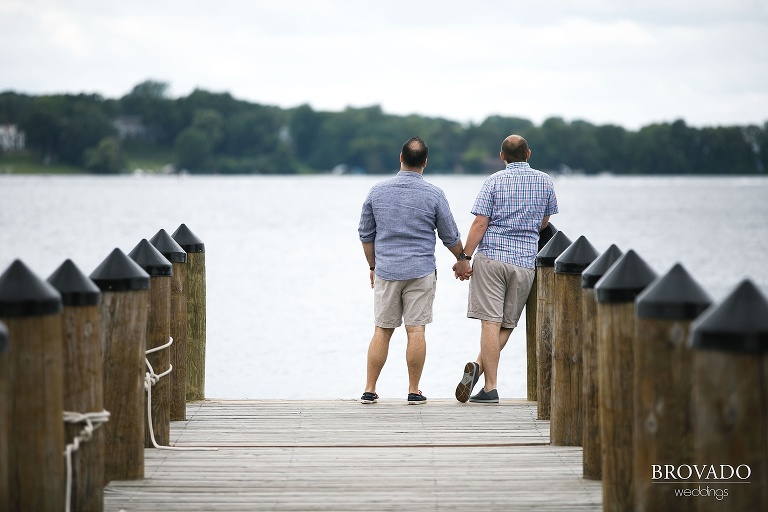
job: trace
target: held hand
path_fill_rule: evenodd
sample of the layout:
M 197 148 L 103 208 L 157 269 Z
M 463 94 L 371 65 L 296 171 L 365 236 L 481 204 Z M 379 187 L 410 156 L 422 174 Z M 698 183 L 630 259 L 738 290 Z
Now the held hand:
M 469 279 L 472 273 L 472 269 L 469 261 L 465 260 L 459 260 L 452 268 L 454 271 L 455 278 L 456 278 L 462 281 Z

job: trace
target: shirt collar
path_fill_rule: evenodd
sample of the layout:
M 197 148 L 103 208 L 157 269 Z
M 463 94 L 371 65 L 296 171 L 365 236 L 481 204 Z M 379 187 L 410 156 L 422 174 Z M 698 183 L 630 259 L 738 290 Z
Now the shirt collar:
M 397 176 L 409 176 L 418 177 L 419 179 L 423 179 L 423 175 L 422 174 L 415 171 L 400 170 L 397 174 Z
M 526 170 L 530 169 L 528 162 L 511 162 L 506 165 L 506 170 Z

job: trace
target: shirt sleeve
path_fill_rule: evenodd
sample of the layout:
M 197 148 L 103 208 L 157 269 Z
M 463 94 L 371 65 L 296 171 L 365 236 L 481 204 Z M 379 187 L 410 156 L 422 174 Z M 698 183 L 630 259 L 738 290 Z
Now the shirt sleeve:
M 373 215 L 373 211 L 371 197 L 371 193 L 369 193 L 363 204 L 358 230 L 359 237 L 360 241 L 365 243 L 374 242 L 376 235 L 376 226 L 375 219 Z
M 472 215 L 481 215 L 490 218 L 492 215 L 494 207 L 494 188 L 492 180 L 486 178 L 479 192 L 471 211 Z
M 436 224 L 438 235 L 441 240 L 446 247 L 452 247 L 458 244 L 461 240 L 460 233 L 457 226 L 444 193 L 440 193 L 437 210 L 437 222 Z
M 557 200 L 552 181 L 550 178 L 550 183 L 547 206 L 545 212 L 545 216 L 550 216 L 559 212 Z

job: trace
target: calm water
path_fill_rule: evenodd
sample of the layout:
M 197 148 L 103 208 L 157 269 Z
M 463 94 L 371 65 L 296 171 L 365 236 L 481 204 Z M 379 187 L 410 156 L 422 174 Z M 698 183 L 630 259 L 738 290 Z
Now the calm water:
M 368 282 L 368 271 L 356 231 L 362 201 L 370 186 L 382 177 L 50 177 L 0 176 L 0 273 L 18 257 L 44 280 L 69 257 L 88 275 L 117 247 L 127 253 L 143 238 L 150 238 L 161 228 L 171 233 L 183 222 L 205 243 L 208 291 L 206 396 L 210 398 L 358 398 L 364 387 L 366 350 L 372 331 L 372 294 Z M 614 242 L 625 252 L 632 248 L 661 275 L 679 261 L 716 300 L 720 300 L 747 276 L 768 292 L 768 178 L 675 178 L 559 177 L 554 179 L 561 212 L 550 220 L 572 240 L 583 234 L 601 252 Z M 464 364 L 476 356 L 479 346 L 479 322 L 465 318 L 467 284 L 452 279 L 452 255 L 440 245 L 437 252 L 439 277 L 434 323 L 427 327 L 428 353 L 421 388 L 428 397 L 452 397 Z M 525 397 L 525 325 L 521 323 L 501 357 L 499 388 L 502 397 Z M 444 189 L 464 238 L 472 219 L 469 211 L 483 177 L 432 176 L 425 177 Z M 377 390 L 382 397 L 404 398 L 407 391 L 404 331 L 398 328 Z

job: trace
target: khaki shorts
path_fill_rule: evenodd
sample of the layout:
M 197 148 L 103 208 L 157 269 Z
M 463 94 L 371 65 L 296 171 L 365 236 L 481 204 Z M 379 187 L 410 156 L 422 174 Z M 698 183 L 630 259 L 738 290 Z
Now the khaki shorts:
M 475 257 L 472 275 L 470 279 L 467 317 L 496 322 L 500 322 L 503 328 L 512 328 L 516 327 L 529 295 L 535 275 L 535 270 L 487 258 L 480 252 Z
M 432 322 L 432 313 L 436 287 L 436 273 L 431 273 L 425 277 L 402 281 L 393 281 L 381 279 L 376 275 L 374 282 L 374 307 L 375 325 L 384 328 L 392 328 L 399 327 L 404 322 L 408 326 L 416 326 L 425 325 Z

